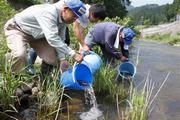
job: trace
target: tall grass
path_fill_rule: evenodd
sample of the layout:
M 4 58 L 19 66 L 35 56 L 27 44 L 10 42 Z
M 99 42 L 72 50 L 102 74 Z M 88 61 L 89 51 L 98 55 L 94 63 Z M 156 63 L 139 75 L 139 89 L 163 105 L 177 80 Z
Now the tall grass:
M 52 119 L 57 120 L 58 118 L 59 113 L 61 109 L 61 104 L 64 92 L 64 88 L 60 87 L 59 83 L 60 82 L 56 80 L 59 80 L 59 74 L 58 70 L 54 70 L 52 76 L 47 76 L 43 83 L 42 84 L 41 88 L 40 86 L 40 91 L 38 95 L 38 98 L 39 110 L 36 117 L 37 120 Z
M 154 103 L 156 98 L 167 80 L 170 74 L 170 71 L 162 82 L 163 83 L 159 86 L 160 87 L 155 89 L 155 84 L 157 84 L 153 82 L 152 79 L 149 79 L 149 73 L 143 85 L 141 85 L 142 87 L 142 89 L 138 90 L 138 86 L 134 88 L 135 87 L 131 86 L 131 90 L 129 98 L 125 100 L 127 103 L 126 110 L 122 112 L 122 115 L 118 117 L 124 120 L 147 120 L 151 113 L 154 107 L 153 108 L 153 103 Z M 121 103 L 117 103 L 119 107 L 120 104 Z
M 107 65 L 104 64 L 99 71 L 95 74 L 94 79 L 94 87 L 96 94 L 103 95 L 103 98 L 109 101 L 114 102 L 116 101 L 116 96 L 118 92 L 119 99 L 121 99 L 121 100 L 126 98 L 126 92 L 124 88 L 123 84 L 117 84 L 118 78 L 117 70 L 113 68 L 111 67 L 113 66 Z

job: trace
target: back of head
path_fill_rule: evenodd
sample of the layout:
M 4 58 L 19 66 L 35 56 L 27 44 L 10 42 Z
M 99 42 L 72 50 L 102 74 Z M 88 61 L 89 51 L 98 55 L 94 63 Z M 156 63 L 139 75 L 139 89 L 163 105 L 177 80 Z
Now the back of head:
M 104 5 L 98 3 L 96 4 L 91 5 L 90 10 L 89 8 L 89 13 L 92 13 L 94 17 L 100 19 L 100 20 L 104 20 L 107 15 L 106 13 L 106 9 Z

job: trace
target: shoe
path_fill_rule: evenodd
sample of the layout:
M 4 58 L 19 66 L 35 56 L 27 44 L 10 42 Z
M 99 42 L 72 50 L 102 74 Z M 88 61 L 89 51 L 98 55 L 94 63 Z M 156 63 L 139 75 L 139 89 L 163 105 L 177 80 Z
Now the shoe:
M 26 72 L 30 75 L 35 75 L 36 73 L 34 69 L 32 68 L 34 67 L 29 66 L 28 68 L 27 66 Z

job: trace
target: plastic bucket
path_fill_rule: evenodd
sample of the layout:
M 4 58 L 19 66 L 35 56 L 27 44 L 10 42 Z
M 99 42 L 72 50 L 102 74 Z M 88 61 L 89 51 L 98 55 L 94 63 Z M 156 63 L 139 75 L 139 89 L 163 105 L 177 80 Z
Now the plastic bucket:
M 126 62 L 121 63 L 118 68 L 118 72 L 121 77 L 126 79 L 131 78 L 133 78 L 135 76 L 136 72 L 136 68 L 134 64 L 130 61 L 126 61 Z
M 61 75 L 60 82 L 61 85 L 68 89 L 77 90 L 86 90 L 84 89 L 91 87 L 89 86 L 93 83 L 93 79 L 92 74 L 88 66 L 84 64 L 75 64 L 73 68 L 74 69 L 69 69 Z
M 90 69 L 93 75 L 98 69 L 99 69 L 102 64 L 102 60 L 101 60 L 100 56 L 95 53 L 91 51 L 90 50 L 89 54 L 84 55 L 83 62 L 81 63 L 86 64 L 87 64 L 87 65 Z

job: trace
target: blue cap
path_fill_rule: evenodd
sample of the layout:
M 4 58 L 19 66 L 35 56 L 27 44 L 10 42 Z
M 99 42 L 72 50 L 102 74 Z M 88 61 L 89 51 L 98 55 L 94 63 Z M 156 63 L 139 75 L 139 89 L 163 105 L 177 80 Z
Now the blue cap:
M 134 31 L 132 29 L 128 28 L 123 28 L 123 31 L 122 31 L 124 34 L 124 44 L 126 45 L 130 45 L 132 42 L 132 40 L 135 35 Z
M 82 19 L 82 15 L 86 13 L 86 9 L 84 4 L 79 0 L 64 0 L 64 2 L 68 7 L 68 8 L 72 10 L 75 15 L 79 18 L 80 18 L 80 21 Z

